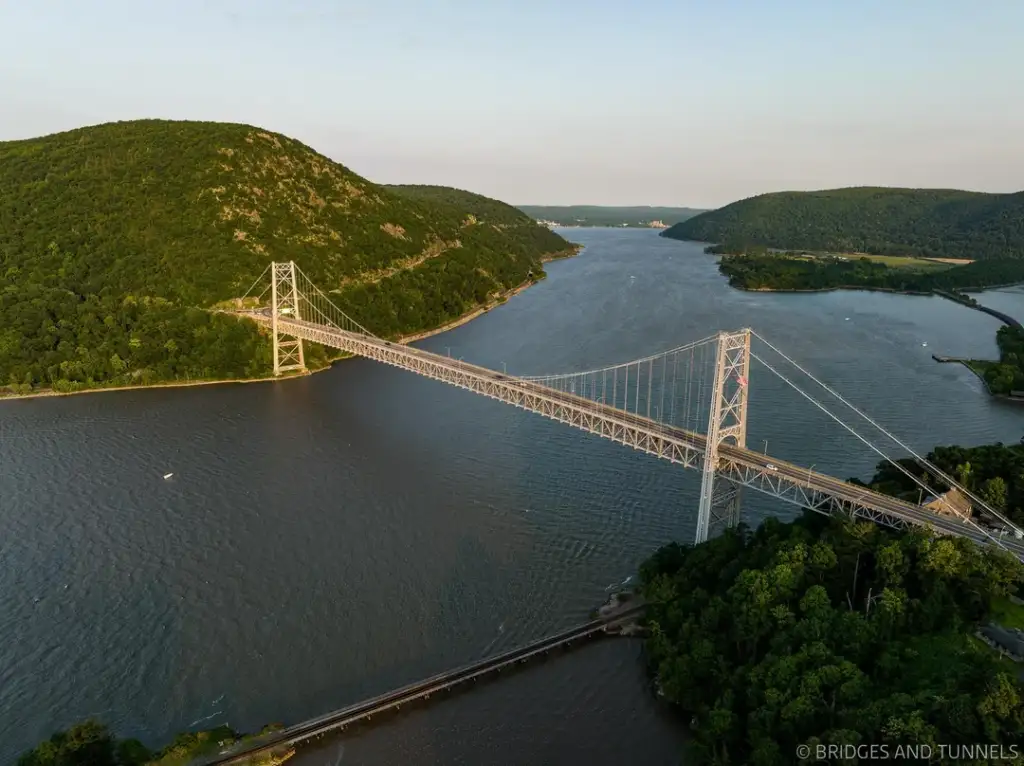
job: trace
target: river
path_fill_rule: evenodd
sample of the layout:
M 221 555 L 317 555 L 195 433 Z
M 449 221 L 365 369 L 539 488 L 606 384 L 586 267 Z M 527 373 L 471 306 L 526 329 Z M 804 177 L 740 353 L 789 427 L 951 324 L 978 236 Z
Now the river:
M 271 721 L 296 721 L 583 621 L 612 584 L 621 583 L 661 542 L 693 538 L 697 475 L 497 402 L 368 361 L 350 359 L 323 373 L 288 382 L 124 392 L 0 403 L 0 763 L 73 721 L 96 715 L 121 734 L 160 744 L 178 730 L 226 722 L 245 731 Z M 587 247 L 579 257 L 548 264 L 549 278 L 471 323 L 417 345 L 512 373 L 535 374 L 589 368 L 638 357 L 725 329 L 752 326 L 921 451 L 942 443 L 1016 442 L 1024 433 L 1024 407 L 990 399 L 966 368 L 933 363 L 929 355 L 993 356 L 996 319 L 942 299 L 875 293 L 767 294 L 732 291 L 700 247 L 641 230 L 573 229 L 565 233 Z M 426 764 L 675 763 L 684 728 L 652 701 L 640 666 L 638 643 L 622 640 L 594 644 L 509 678 L 392 719 L 364 732 L 300 754 L 299 763 Z M 868 474 L 878 458 L 761 368 L 751 372 L 749 445 L 842 477 Z M 1024 293 L 1008 289 L 981 296 L 983 301 L 1024 319 Z M 778 507 L 748 494 L 745 515 L 753 523 Z

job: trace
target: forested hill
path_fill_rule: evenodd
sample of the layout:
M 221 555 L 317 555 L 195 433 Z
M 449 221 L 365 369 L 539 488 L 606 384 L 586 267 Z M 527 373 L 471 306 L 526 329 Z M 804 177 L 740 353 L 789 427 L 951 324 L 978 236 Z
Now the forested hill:
M 846 253 L 851 252 L 965 259 L 1024 258 L 1024 191 L 1013 194 L 988 194 L 962 191 L 862 187 L 813 192 L 780 192 L 753 197 L 702 214 L 666 229 L 664 237 L 738 245 L 760 245 L 779 248 Z
M 248 125 L 144 120 L 101 125 L 29 140 L 0 143 L 0 388 L 77 388 L 183 379 L 249 377 L 265 374 L 269 363 L 268 345 L 251 324 L 202 310 L 243 294 L 271 260 L 293 260 L 359 322 L 382 336 L 432 329 L 541 273 L 541 260 L 571 248 L 563 238 L 523 216 L 513 218 L 509 206 L 468 193 L 434 187 L 392 189 L 371 182 L 293 139 Z
M 534 220 L 528 215 L 512 205 L 465 190 L 435 185 L 388 185 L 384 188 L 403 196 L 437 205 L 446 205 L 467 213 L 475 218 L 484 220 L 491 225 L 503 228 L 512 227 L 521 227 L 535 231 L 539 228 Z

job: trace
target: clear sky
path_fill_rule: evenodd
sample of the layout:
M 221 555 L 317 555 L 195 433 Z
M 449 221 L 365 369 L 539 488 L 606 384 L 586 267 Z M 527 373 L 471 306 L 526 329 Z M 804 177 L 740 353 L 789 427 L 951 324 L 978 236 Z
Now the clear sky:
M 0 0 L 0 140 L 28 137 L 111 120 L 156 117 L 246 122 L 291 135 L 375 181 L 454 185 L 520 204 L 650 204 L 710 207 L 766 191 L 861 185 L 931 186 L 1010 192 L 1024 188 L 1024 0 L 368 0 L 89 0 Z

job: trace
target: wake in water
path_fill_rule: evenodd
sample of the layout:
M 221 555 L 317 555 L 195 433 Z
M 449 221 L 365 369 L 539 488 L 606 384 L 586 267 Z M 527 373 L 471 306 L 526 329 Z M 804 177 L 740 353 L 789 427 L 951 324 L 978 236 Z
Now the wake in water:
M 223 711 L 220 710 L 208 716 L 202 717 L 190 723 L 187 728 L 191 729 L 197 725 L 223 715 Z
M 216 711 L 210 714 L 199 718 L 189 724 L 187 728 L 192 728 L 200 724 L 217 718 L 224 715 L 224 710 L 218 709 Z M 219 705 L 225 698 L 227 694 L 222 694 L 210 703 L 210 707 L 218 708 Z

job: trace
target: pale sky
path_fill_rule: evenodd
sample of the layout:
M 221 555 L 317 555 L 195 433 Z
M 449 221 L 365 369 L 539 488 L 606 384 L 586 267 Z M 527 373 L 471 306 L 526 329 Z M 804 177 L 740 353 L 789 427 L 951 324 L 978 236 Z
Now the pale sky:
M 1024 189 L 1024 0 L 477 0 L 173 0 L 0 0 L 0 140 L 29 137 L 107 121 L 151 117 L 245 122 L 293 136 L 376 182 L 441 184 L 465 188 L 517 204 L 650 204 L 711 207 L 767 191 L 865 185 L 948 187 L 1004 192 Z

